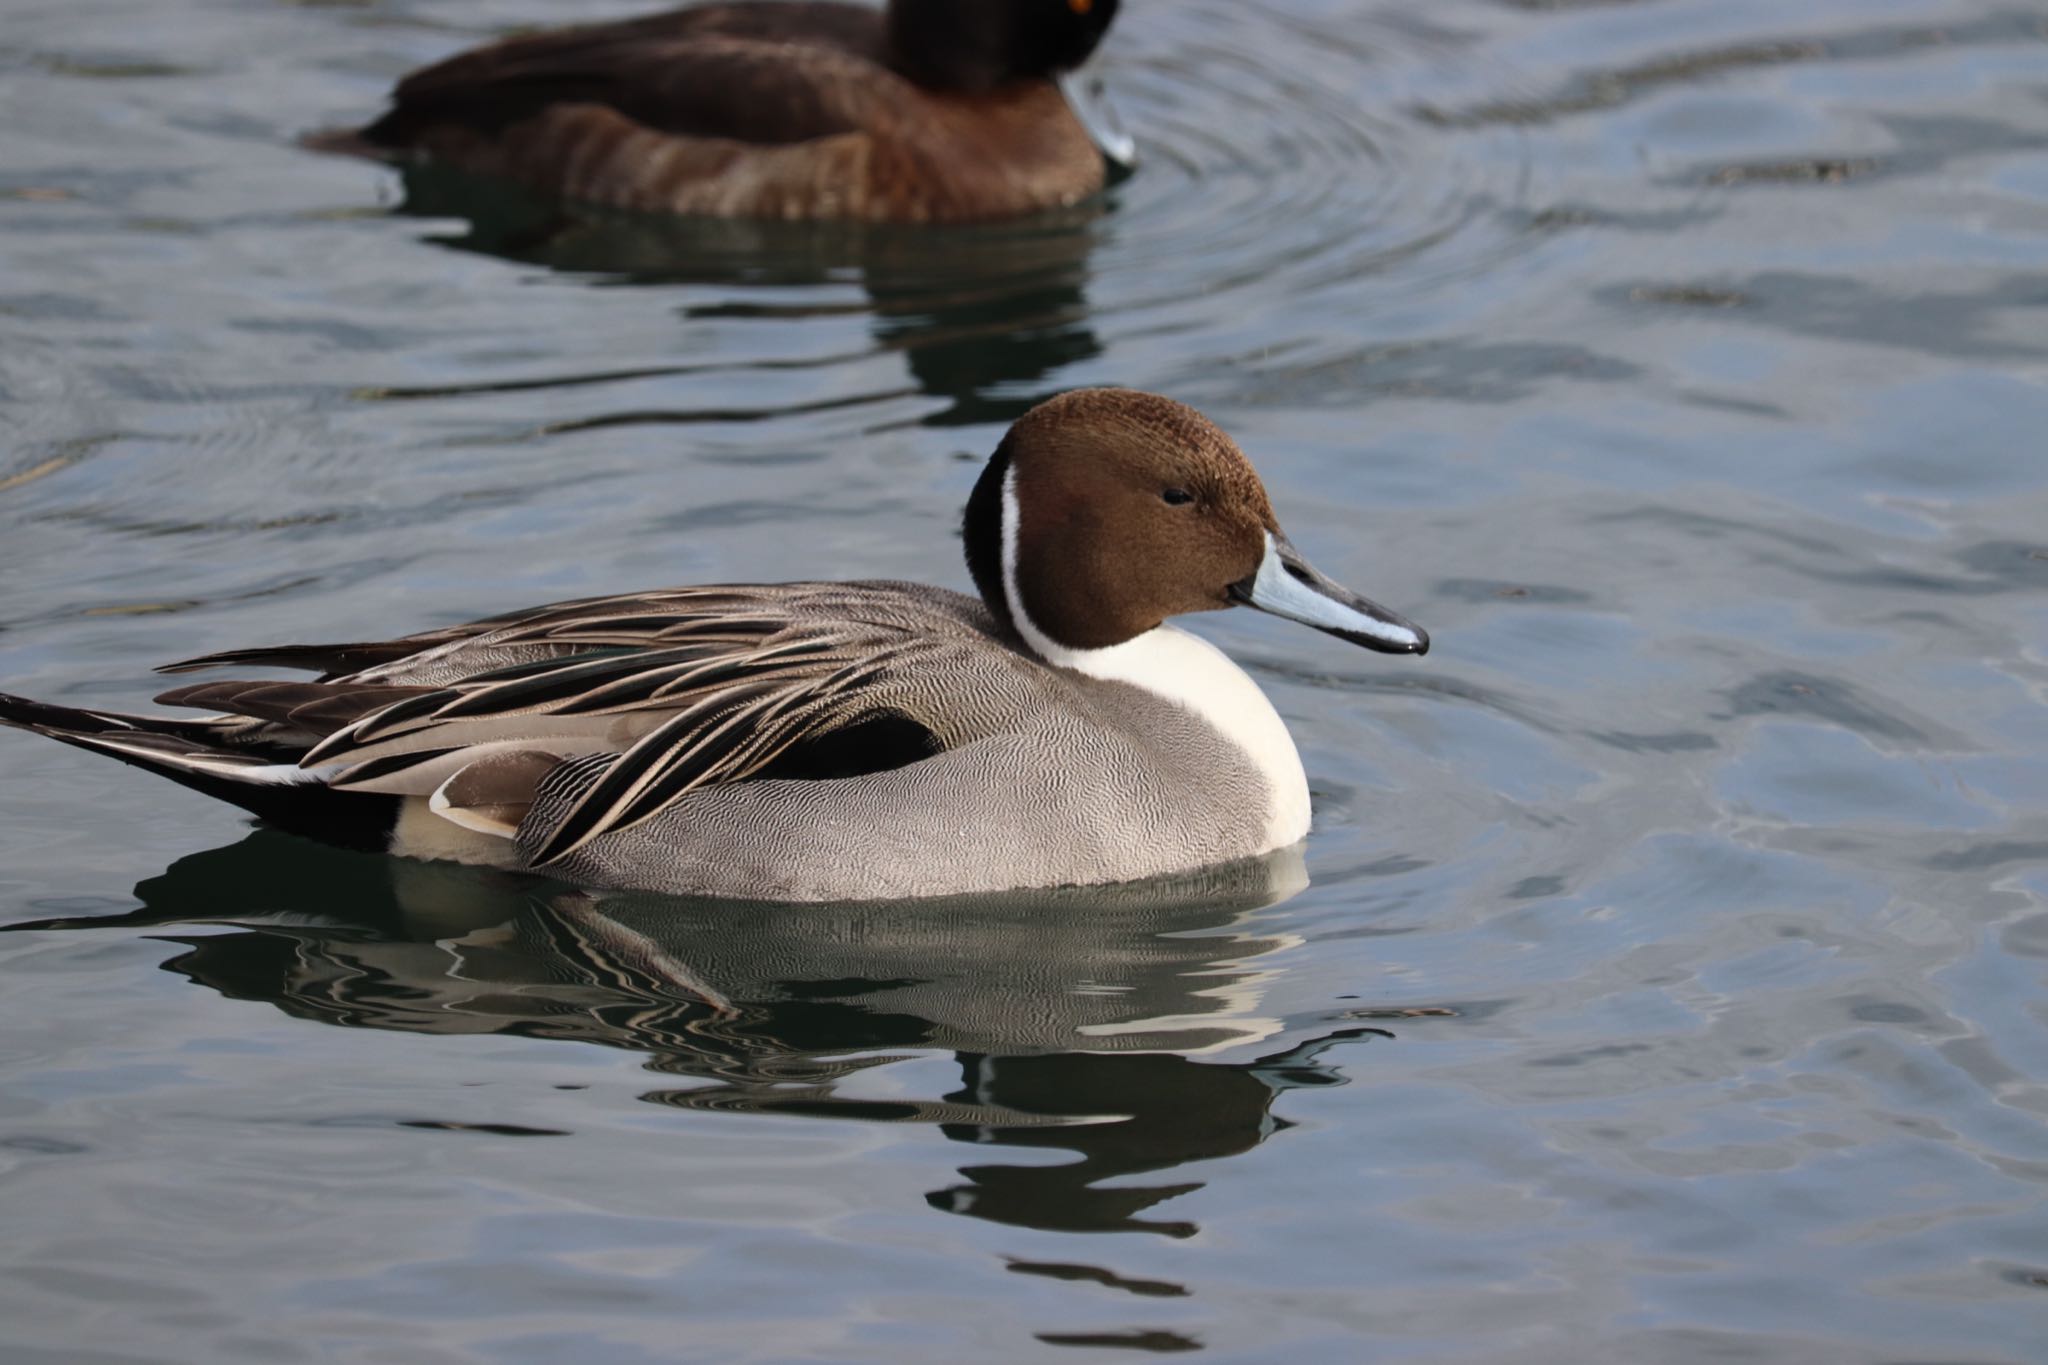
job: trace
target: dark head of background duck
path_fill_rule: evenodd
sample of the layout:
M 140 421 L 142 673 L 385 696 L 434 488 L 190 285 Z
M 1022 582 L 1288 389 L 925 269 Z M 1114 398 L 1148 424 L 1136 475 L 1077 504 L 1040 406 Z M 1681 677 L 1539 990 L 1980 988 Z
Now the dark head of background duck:
M 1120 0 L 891 0 L 886 19 L 892 66 L 928 88 L 979 94 L 1018 80 L 1050 77 L 1079 67 L 1095 50 L 1116 14 Z

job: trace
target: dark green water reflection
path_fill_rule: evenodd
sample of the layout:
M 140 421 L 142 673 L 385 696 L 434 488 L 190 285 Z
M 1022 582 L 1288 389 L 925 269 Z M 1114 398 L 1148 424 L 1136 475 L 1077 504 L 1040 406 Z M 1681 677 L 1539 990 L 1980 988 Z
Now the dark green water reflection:
M 1270 1109 L 1282 1089 L 1342 1081 L 1314 1058 L 1333 1041 L 1394 1036 L 1381 1026 L 1346 1023 L 1269 1053 L 1258 1049 L 1284 1026 L 1261 1012 L 1264 959 L 1289 944 L 1256 913 L 1298 891 L 1305 880 L 1297 851 L 1184 877 L 1121 887 L 850 907 L 774 906 L 628 894 L 596 896 L 531 878 L 343 852 L 260 831 L 239 843 L 187 857 L 135 889 L 142 908 L 122 915 L 29 922 L 17 931 L 163 931 L 194 922 L 232 931 L 167 939 L 186 946 L 162 966 L 231 999 L 267 1002 L 293 1016 L 352 1027 L 439 1034 L 499 1034 L 596 1044 L 642 1054 L 647 1070 L 702 1083 L 646 1092 L 645 1101 L 696 1112 L 770 1114 L 934 1125 L 951 1140 L 988 1149 L 1048 1149 L 1072 1155 L 1056 1166 L 977 1160 L 926 1199 L 936 1209 L 1049 1231 L 1143 1231 L 1191 1237 L 1195 1224 L 1147 1215 L 1201 1181 L 1105 1183 L 1240 1154 L 1286 1125 Z M 902 1059 L 901 1049 L 946 1049 L 958 1062 L 958 1088 L 922 1097 L 863 1099 L 839 1093 L 847 1077 Z M 1197 1056 L 1244 1044 L 1249 1061 L 1197 1061 Z

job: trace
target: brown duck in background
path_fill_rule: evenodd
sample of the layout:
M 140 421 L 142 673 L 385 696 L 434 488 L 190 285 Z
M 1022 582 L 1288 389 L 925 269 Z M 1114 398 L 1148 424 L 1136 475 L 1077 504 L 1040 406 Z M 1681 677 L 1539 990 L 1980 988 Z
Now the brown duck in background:
M 1091 55 L 1116 13 L 1119 0 L 889 0 L 885 10 L 813 0 L 741 0 L 615 22 L 517 36 L 463 53 L 406 77 L 395 87 L 393 110 L 360 130 L 315 134 L 308 145 L 391 160 L 417 159 L 518 182 L 550 194 L 637 210 L 729 217 L 954 223 L 1008 217 L 1075 203 L 1103 187 L 1105 154 L 1127 161 L 1130 146 L 1119 130 L 1090 127 L 1079 90 L 1060 82 Z

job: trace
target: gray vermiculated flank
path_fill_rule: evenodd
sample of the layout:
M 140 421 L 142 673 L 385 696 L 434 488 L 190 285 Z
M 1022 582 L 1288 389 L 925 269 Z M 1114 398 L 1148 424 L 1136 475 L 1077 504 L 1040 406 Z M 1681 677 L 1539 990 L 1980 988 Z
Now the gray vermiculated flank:
M 697 788 L 645 823 L 599 837 L 549 868 L 555 875 L 588 884 L 767 899 L 895 898 L 1129 880 L 1225 861 L 1262 851 L 1267 787 L 1241 750 L 1188 710 L 1127 684 L 1099 681 L 1045 667 L 1000 640 L 986 608 L 964 595 L 908 584 L 854 584 L 877 613 L 953 638 L 942 664 L 896 678 L 916 719 L 934 724 L 947 750 L 899 769 L 829 781 L 764 780 Z M 534 848 L 597 774 L 575 785 L 546 783 L 518 836 L 522 848 Z

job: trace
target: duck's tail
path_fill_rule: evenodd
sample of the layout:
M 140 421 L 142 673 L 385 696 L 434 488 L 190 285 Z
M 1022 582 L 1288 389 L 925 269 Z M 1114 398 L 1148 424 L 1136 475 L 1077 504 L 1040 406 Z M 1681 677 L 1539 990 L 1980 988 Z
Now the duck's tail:
M 397 814 L 397 797 L 331 790 L 318 771 L 300 767 L 288 754 L 231 745 L 226 724 L 218 720 L 183 720 L 63 706 L 0 692 L 0 724 L 38 733 L 67 744 L 115 758 L 241 808 L 282 829 L 349 847 L 386 849 Z

